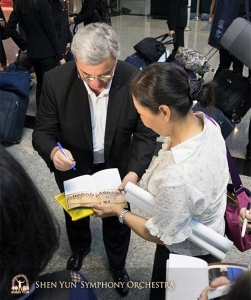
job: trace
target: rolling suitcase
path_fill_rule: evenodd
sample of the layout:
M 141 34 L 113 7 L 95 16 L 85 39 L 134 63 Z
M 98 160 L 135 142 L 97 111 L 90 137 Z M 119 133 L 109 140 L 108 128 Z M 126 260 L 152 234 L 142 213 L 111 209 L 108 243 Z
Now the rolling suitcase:
M 235 57 L 244 64 L 250 69 L 251 69 L 251 23 L 247 20 L 243 18 L 236 18 L 228 28 L 225 33 L 222 37 L 221 41 L 221 45 L 227 50 Z
M 29 101 L 29 97 L 19 95 L 10 91 L 0 90 L 0 141 L 7 143 L 19 143 L 21 140 L 25 119 Z

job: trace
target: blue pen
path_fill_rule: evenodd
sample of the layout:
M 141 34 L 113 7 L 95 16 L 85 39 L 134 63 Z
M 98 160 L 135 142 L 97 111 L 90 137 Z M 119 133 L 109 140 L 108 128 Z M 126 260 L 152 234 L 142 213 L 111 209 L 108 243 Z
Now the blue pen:
M 62 146 L 58 141 L 57 144 L 63 154 L 66 158 L 70 160 L 69 156 L 67 154 Z M 76 168 L 74 164 L 71 164 L 72 169 L 75 170 L 76 170 Z

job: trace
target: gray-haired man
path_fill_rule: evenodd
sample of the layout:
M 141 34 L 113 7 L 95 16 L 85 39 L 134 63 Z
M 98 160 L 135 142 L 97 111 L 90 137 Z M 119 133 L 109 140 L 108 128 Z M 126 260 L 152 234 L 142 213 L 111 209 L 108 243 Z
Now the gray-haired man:
M 122 185 L 118 188 L 122 190 L 128 181 L 135 183 L 139 180 L 151 161 L 156 145 L 156 134 L 144 126 L 133 104 L 129 88 L 129 81 L 137 69 L 131 65 L 118 60 L 120 48 L 117 37 L 112 27 L 104 23 L 93 23 L 79 30 L 74 37 L 71 49 L 76 60 L 46 73 L 35 128 L 33 135 L 33 143 L 34 147 L 54 173 L 59 189 L 63 192 L 63 181 L 80 175 L 91 174 L 106 168 L 118 168 L 122 179 Z M 129 291 L 127 284 L 129 277 L 124 267 L 130 239 L 130 230 L 128 226 L 120 223 L 117 217 L 103 218 L 103 239 L 110 266 L 114 276 L 114 281 L 124 283 L 116 290 L 122 295 L 127 295 Z M 70 245 L 73 253 L 67 264 L 67 270 L 80 270 L 84 258 L 90 251 L 91 239 L 91 232 L 89 226 L 89 217 L 76 221 L 72 221 L 69 215 L 65 212 L 66 227 Z M 72 160 L 67 159 L 57 148 L 57 140 L 61 143 Z M 71 168 L 71 164 L 76 164 L 76 172 Z

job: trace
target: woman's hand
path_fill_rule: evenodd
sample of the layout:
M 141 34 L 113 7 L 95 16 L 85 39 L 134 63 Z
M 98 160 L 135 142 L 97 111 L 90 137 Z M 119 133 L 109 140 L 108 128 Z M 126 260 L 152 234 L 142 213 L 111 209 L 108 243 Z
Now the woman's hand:
M 217 278 L 216 278 L 211 282 L 210 286 L 206 287 L 202 292 L 200 295 L 199 300 L 208 300 L 207 294 L 210 290 L 218 287 L 224 285 L 230 284 L 231 282 L 226 277 L 222 276 L 221 276 Z
M 117 204 L 98 204 L 94 203 L 89 206 L 92 208 L 93 208 L 95 215 L 94 213 L 94 217 L 106 218 L 107 217 L 115 216 L 119 217 L 119 216 L 124 209 L 120 206 Z
M 247 214 L 246 212 L 246 208 L 242 208 L 240 211 L 239 216 L 239 221 L 242 226 L 245 218 L 246 218 L 248 222 L 247 224 L 246 231 L 246 232 L 251 231 L 251 213 Z

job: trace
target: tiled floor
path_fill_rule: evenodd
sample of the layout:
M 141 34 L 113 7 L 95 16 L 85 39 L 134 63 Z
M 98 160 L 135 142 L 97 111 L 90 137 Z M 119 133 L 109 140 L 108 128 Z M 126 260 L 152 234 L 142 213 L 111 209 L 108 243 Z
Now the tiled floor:
M 54 180 L 53 174 L 50 173 L 44 162 L 33 149 L 31 142 L 32 129 L 25 128 L 22 139 L 20 144 L 10 146 L 6 149 L 11 153 L 20 161 L 30 175 L 45 198 L 49 206 L 59 222 L 61 229 L 60 247 L 47 267 L 46 271 L 52 271 L 64 269 L 68 258 L 71 253 L 65 232 L 63 212 L 53 198 L 59 192 Z M 121 59 L 123 60 L 134 52 L 133 45 L 145 37 L 155 37 L 167 32 L 166 20 L 150 19 L 143 16 L 137 16 L 123 15 L 121 16 L 112 17 L 112 24 L 119 37 L 121 45 Z M 138 282 L 149 282 L 151 277 L 151 272 L 155 245 L 140 238 L 132 233 L 126 268 L 134 285 Z M 104 247 L 102 242 L 101 225 L 100 219 L 91 218 L 91 226 L 93 235 L 92 250 L 85 260 L 82 270 L 83 274 L 92 282 L 111 282 L 112 278 L 110 273 Z M 227 139 L 227 143 L 232 154 L 236 157 L 240 158 L 243 167 L 250 170 L 250 167 L 244 159 L 245 153 L 245 147 L 247 143 L 247 132 L 251 113 L 249 111 L 240 124 L 236 127 L 236 131 Z M 191 21 L 189 25 L 192 30 L 185 33 L 185 43 L 187 47 L 194 48 L 205 54 L 211 49 L 207 43 L 209 32 L 201 29 L 207 25 L 207 21 Z M 242 263 L 251 263 L 251 249 L 243 254 L 233 247 L 224 261 Z M 95 289 L 98 299 L 121 299 L 114 289 L 104 286 Z M 141 288 L 134 287 L 126 298 L 134 300 L 141 299 L 141 300 L 148 299 L 149 295 L 149 288 Z M 34 101 L 35 83 L 31 93 L 28 115 L 35 115 L 35 99 Z M 241 176 L 244 185 L 251 189 L 251 184 L 250 177 L 246 176 Z M 213 67 L 216 68 L 218 64 L 218 53 L 210 61 Z M 204 80 L 208 81 L 212 79 L 213 73 L 207 73 Z M 13 49 L 13 45 L 6 47 L 8 57 L 8 50 Z M 137 209 L 133 207 L 132 210 L 139 213 Z M 173 48 L 170 45 L 168 49 Z

